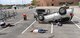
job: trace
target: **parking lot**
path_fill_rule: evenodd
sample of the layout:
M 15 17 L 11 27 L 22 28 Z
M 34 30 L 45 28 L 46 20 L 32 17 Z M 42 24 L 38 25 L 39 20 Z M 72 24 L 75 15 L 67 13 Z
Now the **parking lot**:
M 76 6 L 72 6 L 71 8 L 74 8 L 74 15 L 73 19 L 69 22 L 68 23 L 64 23 L 63 26 L 61 26 L 53 25 L 53 28 L 52 25 L 53 24 L 46 23 L 42 24 L 41 22 L 41 24 L 36 21 L 35 20 L 33 17 L 33 15 L 34 9 L 28 10 L 30 9 L 22 9 L 24 10 L 20 9 L 16 11 L 18 11 L 18 14 L 15 19 L 13 18 L 10 20 L 9 20 L 5 22 L 9 22 L 15 25 L 14 27 L 2 28 L 0 26 L 0 38 L 80 38 L 80 14 L 79 16 L 80 12 L 80 10 L 79 12 L 80 8 Z M 32 30 L 37 28 L 39 28 L 47 30 L 46 33 L 37 33 L 29 32 Z M 23 19 L 21 15 L 22 13 L 26 13 L 28 17 L 28 20 L 27 21 L 23 21 Z M 54 8 L 55 8 L 55 7 L 54 6 Z
M 72 7 L 70 8 L 74 8 L 74 15 L 73 19 L 69 22 L 68 23 L 64 23 L 62 27 L 61 25 L 61 27 L 57 25 L 53 25 L 53 30 L 52 34 L 51 31 L 51 27 L 52 25 L 50 24 L 44 23 L 46 24 L 41 24 L 37 22 L 36 22 L 28 29 L 23 33 L 17 37 L 20 38 L 80 38 L 79 34 L 80 35 L 79 31 L 80 33 L 80 25 L 79 21 L 80 23 L 80 19 L 79 15 L 80 11 L 79 12 L 80 8 L 76 7 Z M 48 30 L 47 32 L 42 34 L 43 33 L 35 33 L 29 32 L 33 29 L 35 29 L 36 28 L 40 28 Z

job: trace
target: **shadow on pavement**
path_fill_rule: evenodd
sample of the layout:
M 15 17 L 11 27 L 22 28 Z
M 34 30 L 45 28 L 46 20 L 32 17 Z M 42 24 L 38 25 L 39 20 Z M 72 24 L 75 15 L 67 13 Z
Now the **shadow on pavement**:
M 76 21 L 72 21 L 74 22 L 70 21 L 68 22 L 63 22 L 63 24 L 72 24 L 76 23 L 76 24 L 80 22 Z
M 73 21 L 69 21 L 67 22 L 62 22 L 62 24 L 70 24 L 78 23 L 80 22 L 76 21 L 71 22 Z M 41 23 L 38 24 L 50 24 L 52 23 L 47 23 L 49 22 L 46 23 L 46 22 L 41 22 Z M 73 22 L 74 22 L 75 23 L 73 23 Z M 55 23 L 54 22 L 54 24 L 55 24 Z
M 51 23 L 45 22 L 41 22 L 38 24 L 49 24 Z

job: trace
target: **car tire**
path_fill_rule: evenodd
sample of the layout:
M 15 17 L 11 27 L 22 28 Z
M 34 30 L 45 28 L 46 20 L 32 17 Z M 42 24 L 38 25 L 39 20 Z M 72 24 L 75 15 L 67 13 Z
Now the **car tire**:
M 61 15 L 65 15 L 66 13 L 66 9 L 63 7 L 62 6 L 59 10 L 59 14 Z
M 42 21 L 44 20 L 44 16 L 43 15 L 39 15 L 38 18 L 41 22 Z

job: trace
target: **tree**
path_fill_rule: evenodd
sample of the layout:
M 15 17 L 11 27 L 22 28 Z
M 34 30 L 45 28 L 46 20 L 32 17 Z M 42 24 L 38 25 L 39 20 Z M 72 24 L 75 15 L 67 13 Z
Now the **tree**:
M 36 5 L 36 0 L 33 0 L 32 3 L 32 5 Z

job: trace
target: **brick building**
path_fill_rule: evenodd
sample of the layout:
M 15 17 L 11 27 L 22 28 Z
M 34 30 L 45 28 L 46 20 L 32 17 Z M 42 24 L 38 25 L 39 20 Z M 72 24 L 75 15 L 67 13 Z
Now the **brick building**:
M 77 5 L 80 0 L 36 0 L 37 4 L 37 6 L 56 6 L 65 4 L 66 2 L 72 5 Z

